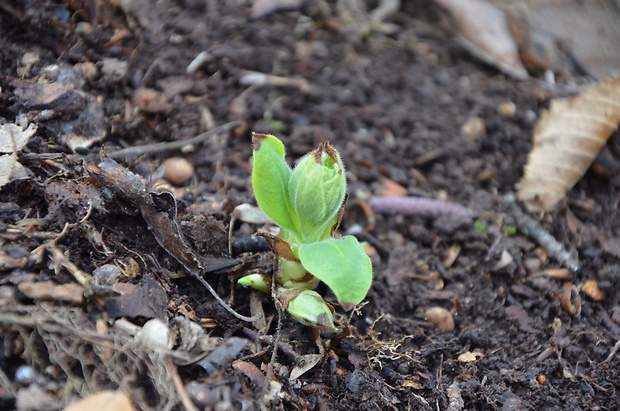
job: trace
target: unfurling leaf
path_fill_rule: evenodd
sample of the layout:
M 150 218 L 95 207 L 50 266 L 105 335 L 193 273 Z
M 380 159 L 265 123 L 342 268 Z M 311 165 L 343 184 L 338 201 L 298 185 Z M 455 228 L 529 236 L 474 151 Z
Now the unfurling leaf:
M 549 211 L 583 175 L 620 122 L 620 76 L 600 82 L 571 99 L 552 100 L 550 109 L 543 113 L 534 130 L 534 146 L 529 156 L 524 175 L 519 184 L 518 198 L 523 201 L 530 212 Z
M 252 175 L 252 184 L 258 204 L 263 212 L 282 228 L 294 233 L 299 232 L 290 211 L 291 207 L 288 191 L 288 186 L 292 171 L 284 160 L 285 152 L 282 142 L 272 135 L 253 133 L 254 161 Z
M 335 295 L 340 303 L 349 304 L 359 304 L 366 296 L 372 281 L 372 267 L 370 259 L 357 239 L 351 235 L 338 239 L 328 239 L 320 242 L 300 245 L 298 250 L 299 258 L 304 268 L 313 275 L 328 285 Z

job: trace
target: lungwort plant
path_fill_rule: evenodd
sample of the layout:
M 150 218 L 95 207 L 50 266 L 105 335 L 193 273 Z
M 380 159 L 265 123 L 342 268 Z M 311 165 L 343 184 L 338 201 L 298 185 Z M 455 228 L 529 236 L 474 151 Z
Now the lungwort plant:
M 350 309 L 364 299 L 370 287 L 372 279 L 372 268 L 370 259 L 357 239 L 351 235 L 336 239 L 334 235 L 341 221 L 346 189 L 346 180 L 344 167 L 339 154 L 332 145 L 325 143 L 303 157 L 293 170 L 285 163 L 285 150 L 281 141 L 274 136 L 253 133 L 254 159 L 252 183 L 258 204 L 265 214 L 281 227 L 279 237 L 262 234 L 269 242 L 280 263 L 278 271 L 273 279 L 276 296 L 288 312 L 301 323 L 319 328 L 324 331 L 335 331 L 333 317 L 334 309 L 314 289 L 320 280 L 330 288 L 343 308 Z M 253 274 L 240 278 L 239 283 L 269 293 L 271 289 L 272 277 L 262 274 Z

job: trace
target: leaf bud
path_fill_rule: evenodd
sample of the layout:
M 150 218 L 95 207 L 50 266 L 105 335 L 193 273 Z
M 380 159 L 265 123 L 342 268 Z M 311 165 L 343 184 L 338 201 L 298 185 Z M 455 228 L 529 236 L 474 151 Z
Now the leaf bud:
M 271 280 L 268 275 L 256 273 L 247 275 L 238 279 L 238 283 L 243 286 L 247 286 L 268 294 L 270 293 L 271 285 Z
M 311 290 L 289 289 L 281 289 L 279 296 L 289 314 L 302 324 L 319 328 L 322 332 L 332 332 L 337 330 L 333 322 L 333 314 L 334 310 L 332 306 L 325 302 L 317 292 Z
M 344 167 L 339 155 L 335 148 L 328 143 L 323 143 L 316 149 L 303 157 L 293 171 L 288 186 L 290 202 L 299 220 L 301 231 L 306 240 L 313 241 L 319 241 L 329 237 L 331 233 L 331 229 L 338 221 L 338 214 L 344 200 L 346 191 L 346 179 Z

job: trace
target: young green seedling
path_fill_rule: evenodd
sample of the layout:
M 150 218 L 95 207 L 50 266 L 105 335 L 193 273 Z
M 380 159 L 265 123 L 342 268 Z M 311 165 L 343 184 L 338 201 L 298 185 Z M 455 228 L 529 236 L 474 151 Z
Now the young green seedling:
M 324 301 L 320 295 L 312 290 L 321 280 L 334 292 L 339 303 L 346 309 L 358 304 L 365 298 L 372 282 L 372 268 L 370 259 L 357 239 L 351 235 L 335 239 L 334 234 L 340 223 L 346 191 L 346 180 L 344 167 L 339 154 L 334 147 L 327 143 L 322 144 L 315 150 L 305 155 L 293 170 L 286 164 L 284 145 L 275 136 L 253 133 L 254 159 L 252 183 L 258 204 L 265 214 L 281 227 L 279 237 L 263 235 L 269 242 L 280 263 L 280 267 L 273 280 L 276 287 L 276 296 L 291 315 L 302 323 L 328 331 L 336 330 L 333 320 L 333 307 Z M 271 278 L 260 274 L 252 274 L 239 279 L 239 283 L 268 293 L 271 288 Z

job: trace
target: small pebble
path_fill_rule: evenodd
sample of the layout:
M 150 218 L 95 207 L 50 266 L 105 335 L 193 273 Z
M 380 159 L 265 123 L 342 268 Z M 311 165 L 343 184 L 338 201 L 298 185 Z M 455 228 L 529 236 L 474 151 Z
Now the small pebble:
M 194 173 L 193 167 L 189 161 L 183 158 L 179 157 L 175 157 L 167 159 L 163 162 L 163 166 L 165 167 L 164 178 L 171 183 L 177 186 L 181 186 L 185 184 L 193 177 Z
M 470 117 L 461 127 L 461 132 L 468 137 L 470 141 L 474 142 L 480 140 L 484 136 L 486 132 L 486 128 L 484 122 L 481 118 L 477 117 Z
M 121 269 L 115 265 L 111 264 L 105 264 L 100 266 L 93 271 L 93 275 L 94 275 L 98 284 L 113 285 L 123 274 Z
M 92 80 L 99 74 L 99 70 L 95 64 L 91 62 L 86 62 L 82 63 L 78 63 L 74 65 L 75 71 L 79 73 L 81 77 L 88 81 Z
M 454 317 L 449 311 L 444 308 L 436 306 L 430 308 L 425 311 L 425 316 L 428 321 L 436 326 L 438 329 L 446 331 L 452 331 L 455 327 Z
M 156 90 L 148 88 L 140 88 L 133 93 L 132 98 L 132 103 L 139 108 L 142 112 L 149 113 L 165 113 L 168 109 L 167 99 L 165 95 Z
M 27 365 L 23 365 L 18 367 L 15 373 L 15 381 L 19 383 L 24 385 L 28 385 L 33 382 L 34 378 L 34 371 L 32 367 Z
M 598 281 L 594 279 L 590 279 L 583 284 L 581 288 L 582 292 L 594 301 L 598 302 L 604 300 L 604 295 L 599 286 Z
M 541 267 L 542 263 L 540 259 L 536 258 L 528 258 L 524 259 L 523 264 L 526 269 L 529 273 L 535 273 L 539 271 Z
M 32 65 L 38 63 L 40 59 L 40 57 L 37 53 L 33 52 L 26 52 L 23 56 L 21 60 L 21 64 L 24 66 Z
M 527 124 L 534 124 L 536 121 L 538 117 L 538 116 L 535 111 L 531 110 L 526 110 L 523 117 Z
M 512 117 L 515 115 L 517 108 L 516 110 L 516 105 L 512 102 L 507 102 L 500 104 L 498 108 L 498 113 L 503 116 L 506 117 Z

